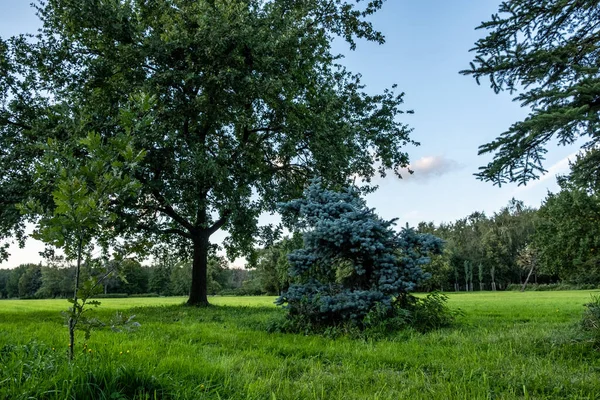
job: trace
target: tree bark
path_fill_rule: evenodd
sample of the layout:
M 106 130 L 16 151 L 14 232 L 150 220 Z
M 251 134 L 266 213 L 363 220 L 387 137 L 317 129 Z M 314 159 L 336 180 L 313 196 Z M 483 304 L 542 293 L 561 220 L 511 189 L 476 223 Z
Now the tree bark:
M 531 267 L 525 281 L 522 286 L 521 291 L 522 292 L 524 292 L 530 278 L 533 272 L 535 266 L 536 265 L 532 263 Z
M 207 272 L 209 243 L 209 235 L 205 233 L 201 233 L 201 234 L 194 236 L 192 240 L 193 244 L 192 284 L 191 282 L 190 295 L 187 304 L 193 306 L 208 306 L 209 304 L 207 296 Z

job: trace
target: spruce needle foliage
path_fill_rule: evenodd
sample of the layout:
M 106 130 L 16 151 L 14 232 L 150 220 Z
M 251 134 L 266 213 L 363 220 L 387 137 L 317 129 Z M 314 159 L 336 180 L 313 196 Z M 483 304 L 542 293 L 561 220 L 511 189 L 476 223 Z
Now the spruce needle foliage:
M 329 326 L 352 321 L 359 326 L 376 315 L 378 321 L 392 314 L 395 309 L 409 303 L 407 296 L 419 283 L 429 277 L 420 267 L 430 261 L 429 255 L 441 253 L 443 245 L 441 239 L 429 234 L 417 234 L 413 229 L 405 228 L 398 234 L 393 228 L 395 220 L 386 221 L 377 216 L 373 209 L 368 209 L 358 189 L 350 186 L 339 192 L 325 189 L 320 181 L 316 180 L 305 190 L 304 197 L 284 204 L 282 208 L 288 222 L 304 232 L 304 247 L 289 254 L 290 274 L 296 280 L 276 302 L 280 305 L 285 304 L 290 318 L 303 320 L 314 326 Z
M 477 174 L 479 178 L 499 185 L 509 181 L 524 184 L 544 173 L 543 162 L 547 144 L 553 139 L 562 145 L 572 144 L 580 137 L 589 138 L 584 149 L 591 149 L 600 143 L 600 2 L 596 0 L 509 0 L 501 3 L 499 12 L 478 27 L 488 31 L 487 36 L 477 41 L 473 50 L 477 54 L 469 68 L 460 73 L 473 76 L 479 83 L 482 78 L 488 78 L 492 89 L 496 92 L 505 90 L 519 93 L 514 99 L 532 110 L 527 118 L 514 124 L 496 139 L 480 147 L 479 154 L 494 153 L 494 159 Z

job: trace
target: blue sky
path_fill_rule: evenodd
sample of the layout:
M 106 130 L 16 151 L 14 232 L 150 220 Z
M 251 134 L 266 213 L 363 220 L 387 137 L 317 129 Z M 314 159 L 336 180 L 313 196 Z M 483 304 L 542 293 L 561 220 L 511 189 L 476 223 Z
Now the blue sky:
M 484 81 L 480 87 L 472 78 L 459 75 L 457 71 L 468 68 L 473 55 L 468 51 L 484 33 L 473 29 L 497 10 L 500 0 L 456 0 L 452 1 L 432 0 L 388 0 L 381 11 L 372 17 L 372 23 L 387 36 L 383 46 L 360 41 L 355 52 L 349 51 L 347 44 L 335 43 L 335 49 L 345 54 L 344 64 L 353 72 L 360 72 L 369 92 L 377 93 L 395 83 L 405 94 L 405 107 L 415 111 L 415 115 L 404 115 L 401 120 L 415 129 L 412 136 L 421 146 L 408 148 L 415 174 L 402 181 L 392 176 L 378 180 L 379 190 L 368 197 L 369 207 L 375 207 L 381 216 L 387 219 L 399 218 L 398 225 L 415 225 L 420 221 L 452 221 L 478 210 L 490 214 L 507 204 L 513 196 L 529 205 L 538 207 L 549 191 L 557 191 L 555 176 L 568 170 L 568 159 L 573 158 L 579 146 L 561 147 L 550 145 L 545 166 L 549 171 L 547 175 L 525 187 L 509 184 L 501 188 L 476 180 L 473 173 L 490 160 L 491 156 L 477 156 L 477 147 L 490 141 L 528 113 L 506 93 L 496 95 Z M 0 36 L 4 38 L 19 33 L 35 31 L 39 24 L 27 1 L 15 0 L 0 0 Z M 25 249 L 12 248 L 13 256 L 0 267 L 12 267 L 24 262 L 38 262 L 41 245 L 30 240 Z M 213 237 L 219 241 L 226 235 L 221 232 Z

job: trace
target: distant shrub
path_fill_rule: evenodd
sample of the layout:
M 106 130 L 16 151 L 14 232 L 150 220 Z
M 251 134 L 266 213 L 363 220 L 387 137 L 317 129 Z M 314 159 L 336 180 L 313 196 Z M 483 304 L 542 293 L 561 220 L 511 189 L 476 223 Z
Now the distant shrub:
M 130 297 L 130 295 L 126 293 L 109 293 L 105 294 L 101 293 L 103 294 L 97 294 L 92 297 L 95 298 L 125 298 Z
M 157 293 L 142 293 L 138 294 L 132 294 L 127 297 L 134 298 L 146 298 L 155 297 L 159 297 L 161 296 Z
M 236 289 L 222 289 L 218 294 L 218 295 L 223 296 L 238 296 L 240 295 L 238 290 Z
M 564 283 L 542 284 L 537 284 L 533 283 L 526 286 L 526 291 L 550 291 L 573 290 L 589 290 L 600 289 L 600 286 L 595 284 L 580 284 Z M 512 291 L 520 291 L 522 287 L 522 284 L 509 284 L 505 290 Z
M 218 292 L 217 295 L 226 296 L 257 296 L 266 295 L 259 288 L 251 287 L 247 287 L 241 286 L 243 287 L 232 289 L 224 289 Z
M 439 292 L 433 292 L 422 298 L 418 298 L 410 295 L 409 299 L 412 303 L 404 307 L 408 311 L 409 325 L 419 331 L 426 331 L 450 326 L 455 320 L 457 316 L 464 315 L 460 309 L 450 309 L 447 304 L 448 297 L 444 294 Z

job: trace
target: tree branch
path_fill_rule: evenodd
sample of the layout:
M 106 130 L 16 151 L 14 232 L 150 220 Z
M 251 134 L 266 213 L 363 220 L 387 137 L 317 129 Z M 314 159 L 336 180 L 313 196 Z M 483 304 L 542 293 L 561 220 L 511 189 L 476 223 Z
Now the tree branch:
M 22 129 L 31 130 L 32 126 L 13 121 L 6 117 L 0 115 L 0 124 L 6 124 L 14 126 Z M 2 114 L 7 114 L 7 113 L 3 111 Z
M 143 224 L 137 224 L 136 227 L 138 229 L 143 230 L 147 232 L 167 235 L 174 234 L 176 234 L 188 239 L 192 239 L 192 235 L 190 233 L 180 229 L 175 228 L 163 229 L 153 228 L 147 225 Z
M 222 215 L 220 219 L 215 222 L 212 226 L 207 229 L 209 236 L 211 235 L 221 228 L 226 222 L 231 212 L 230 210 L 225 210 Z
M 171 218 L 189 231 L 191 231 L 194 229 L 192 224 L 183 217 L 176 212 L 173 208 L 167 201 L 165 197 L 157 190 L 153 188 L 152 193 L 154 197 L 158 202 L 161 206 L 156 209 L 163 213 Z

